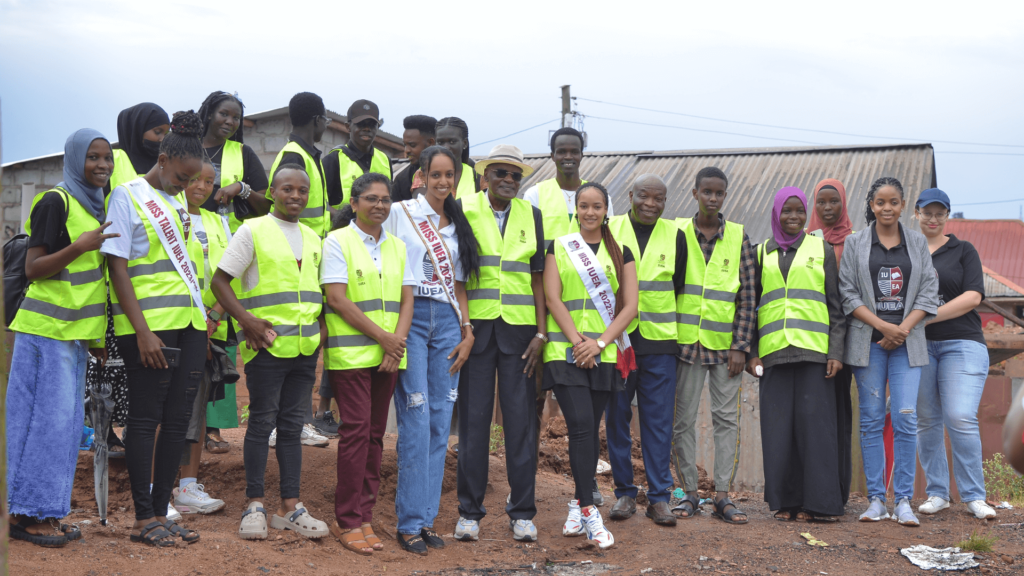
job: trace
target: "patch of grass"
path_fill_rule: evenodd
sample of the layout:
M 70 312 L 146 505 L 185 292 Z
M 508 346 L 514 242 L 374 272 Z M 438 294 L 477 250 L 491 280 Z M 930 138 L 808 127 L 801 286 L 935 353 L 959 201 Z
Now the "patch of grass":
M 1005 460 L 1002 454 L 996 453 L 989 459 L 983 462 L 986 492 L 989 500 L 998 501 L 1007 501 L 1017 507 L 1024 505 L 1024 478 L 1013 469 Z
M 491 428 L 489 444 L 489 452 L 494 453 L 504 448 L 504 437 L 503 428 L 500 426 L 492 424 Z
M 981 552 L 992 552 L 992 546 L 999 538 L 994 536 L 990 537 L 973 532 L 970 537 L 956 544 L 962 551 Z
M 241 414 L 239 419 L 240 423 L 245 423 L 249 418 L 250 413 L 249 412 L 249 405 L 247 404 L 243 406 Z

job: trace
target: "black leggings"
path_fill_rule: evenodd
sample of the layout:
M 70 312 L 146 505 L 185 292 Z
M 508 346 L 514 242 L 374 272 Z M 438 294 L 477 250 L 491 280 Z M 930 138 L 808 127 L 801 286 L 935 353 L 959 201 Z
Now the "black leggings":
M 117 336 L 117 343 L 124 359 L 128 384 L 128 398 L 127 433 L 125 455 L 137 520 L 165 516 L 179 465 L 194 401 L 199 387 L 205 363 L 207 336 L 205 332 L 190 328 L 155 332 L 166 347 L 181 349 L 180 366 L 166 370 L 146 368 L 142 365 L 136 335 Z M 159 441 L 154 441 L 158 425 L 160 429 Z M 151 465 L 153 486 L 150 492 Z
M 566 386 L 555 384 L 554 392 L 567 424 L 569 440 L 568 448 L 571 468 L 575 484 L 575 496 L 581 508 L 593 505 L 593 485 L 600 449 L 599 427 L 601 419 L 612 393 L 608 391 L 597 391 L 581 386 Z

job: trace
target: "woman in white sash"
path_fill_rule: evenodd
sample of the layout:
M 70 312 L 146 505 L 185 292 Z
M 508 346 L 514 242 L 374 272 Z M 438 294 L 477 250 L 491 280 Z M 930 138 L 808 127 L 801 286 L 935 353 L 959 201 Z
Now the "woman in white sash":
M 584 535 L 602 548 L 614 545 L 614 537 L 605 528 L 599 512 L 593 502 L 592 481 L 600 444 L 598 430 L 602 414 L 613 392 L 624 389 L 623 370 L 628 374 L 632 352 L 624 332 L 638 311 L 638 287 L 634 257 L 628 247 L 620 247 L 607 227 L 608 193 L 599 183 L 585 183 L 576 192 L 576 212 L 581 232 L 561 237 L 552 242 L 546 257 L 544 281 L 548 310 L 548 342 L 544 354 L 544 388 L 554 390 L 568 427 L 570 464 L 576 486 L 562 534 L 566 536 Z
M 207 341 L 206 316 L 195 263 L 190 256 L 189 244 L 196 241 L 190 232 L 191 220 L 179 195 L 201 171 L 205 155 L 200 139 L 203 129 L 202 120 L 192 112 L 176 113 L 171 123 L 171 133 L 162 141 L 157 162 L 146 175 L 117 186 L 110 195 L 107 215 L 112 224 L 109 231 L 120 235 L 106 240 L 100 250 L 108 260 L 115 334 L 127 371 L 129 404 L 127 422 L 126 457 L 136 517 L 130 540 L 159 547 L 172 546 L 179 537 L 186 542 L 198 541 L 199 533 L 182 528 L 167 518 L 171 493 L 177 473 L 192 408 L 206 358 Z M 158 440 L 154 439 L 158 425 L 161 431 Z
M 394 397 L 398 429 L 398 480 L 396 502 L 398 542 L 404 550 L 421 555 L 427 554 L 427 547 L 440 548 L 445 544 L 432 527 L 438 512 L 452 412 L 458 393 L 459 371 L 469 356 L 474 341 L 464 282 L 479 269 L 477 242 L 467 219 L 454 199 L 456 158 L 445 147 L 431 146 L 421 153 L 420 160 L 427 191 L 415 199 L 404 201 L 394 207 L 384 225 L 385 230 L 401 239 L 407 247 L 407 259 L 416 279 L 413 320 L 407 340 L 408 369 L 401 371 Z

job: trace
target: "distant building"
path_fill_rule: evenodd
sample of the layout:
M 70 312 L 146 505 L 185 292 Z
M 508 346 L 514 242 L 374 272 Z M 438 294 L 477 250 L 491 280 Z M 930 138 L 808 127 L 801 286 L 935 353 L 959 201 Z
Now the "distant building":
M 984 265 L 1016 285 L 1024 285 L 1024 222 L 1017 219 L 976 220 L 972 219 L 949 219 L 945 228 L 945 233 L 956 235 L 958 239 L 969 241 L 978 251 Z

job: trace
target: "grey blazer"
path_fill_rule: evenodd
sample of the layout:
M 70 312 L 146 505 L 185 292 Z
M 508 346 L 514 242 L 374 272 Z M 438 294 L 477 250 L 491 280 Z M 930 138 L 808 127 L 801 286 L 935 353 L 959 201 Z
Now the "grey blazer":
M 869 262 L 874 222 L 867 229 L 847 237 L 840 265 L 839 287 L 844 313 L 850 315 L 845 347 L 844 364 L 859 367 L 868 366 L 872 331 L 872 327 L 851 316 L 856 307 L 865 306 L 874 313 L 874 279 L 869 270 Z M 912 265 L 911 274 L 906 289 L 906 301 L 904 317 L 913 310 L 923 310 L 927 317 L 912 329 L 905 342 L 911 367 L 925 366 L 929 363 L 925 330 L 925 322 L 936 314 L 938 305 L 938 281 L 925 237 L 919 232 L 902 227 Z

